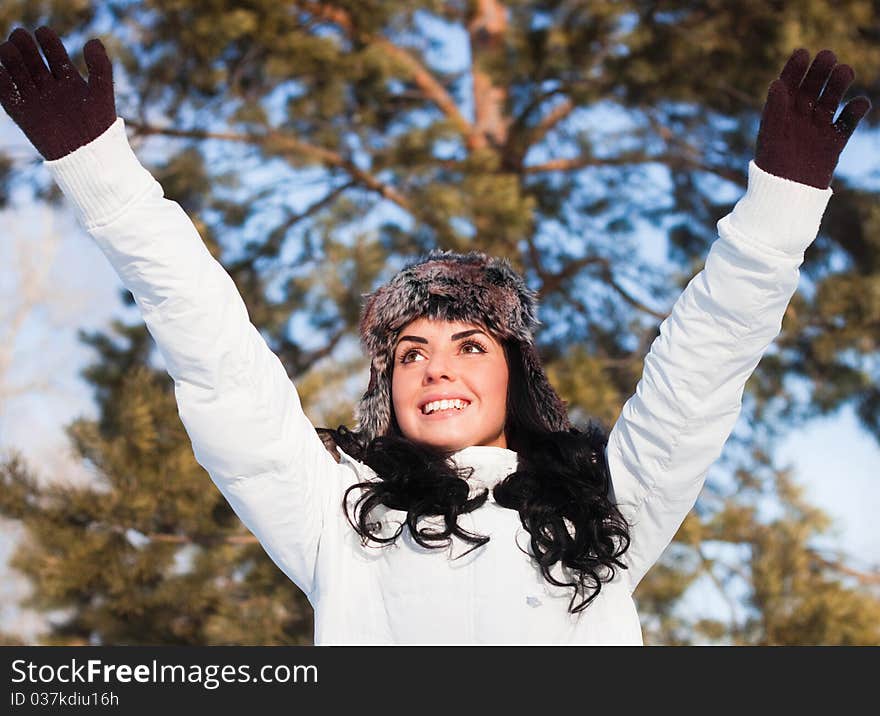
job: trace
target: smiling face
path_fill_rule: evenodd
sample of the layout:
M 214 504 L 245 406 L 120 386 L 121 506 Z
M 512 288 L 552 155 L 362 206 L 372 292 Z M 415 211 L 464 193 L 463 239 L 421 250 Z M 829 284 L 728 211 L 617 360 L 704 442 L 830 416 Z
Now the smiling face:
M 477 324 L 418 318 L 402 329 L 395 349 L 392 379 L 392 404 L 397 423 L 404 436 L 413 441 L 452 451 L 475 445 L 507 447 L 504 430 L 507 408 L 508 367 L 503 345 Z M 461 399 L 466 405 L 461 408 L 433 404 L 439 400 Z

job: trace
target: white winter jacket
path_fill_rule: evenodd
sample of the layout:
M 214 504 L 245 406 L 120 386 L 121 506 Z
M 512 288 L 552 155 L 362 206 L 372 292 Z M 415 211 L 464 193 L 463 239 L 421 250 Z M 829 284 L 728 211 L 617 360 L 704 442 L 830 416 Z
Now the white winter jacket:
M 487 544 L 453 560 L 472 546 L 457 542 L 448 550 L 423 550 L 405 532 L 391 548 L 363 547 L 340 506 L 347 486 L 376 477 L 371 469 L 343 454 L 340 464 L 333 459 L 303 411 L 294 385 L 253 324 L 230 276 L 210 254 L 180 205 L 164 198 L 162 188 L 136 158 L 128 143 L 121 118 L 101 136 L 68 156 L 45 163 L 134 298 L 172 376 L 180 414 L 197 459 L 279 568 L 302 589 L 315 609 L 315 644 L 642 644 L 642 635 L 631 592 L 670 542 L 697 497 L 740 412 L 743 386 L 781 327 L 782 315 L 796 288 L 804 250 L 813 241 L 831 192 L 776 178 L 750 163 L 748 190 L 731 213 L 718 222 L 719 237 L 712 246 L 703 270 L 692 279 L 662 324 L 645 362 L 643 376 L 612 430 L 606 450 L 615 500 L 632 527 L 627 565 L 587 609 L 575 616 L 567 611 L 572 590 L 550 586 L 525 552 L 529 541 L 517 513 L 488 502 L 460 520 L 466 530 L 491 537 Z M 516 469 L 517 454 L 503 448 L 474 446 L 456 453 L 457 463 L 475 467 L 472 487 L 491 486 Z M 404 514 L 384 508 L 373 513 L 382 533 L 394 533 Z

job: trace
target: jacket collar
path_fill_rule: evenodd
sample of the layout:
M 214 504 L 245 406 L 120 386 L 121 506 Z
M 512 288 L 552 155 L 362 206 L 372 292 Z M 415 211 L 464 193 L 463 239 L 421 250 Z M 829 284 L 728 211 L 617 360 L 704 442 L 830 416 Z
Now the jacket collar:
M 489 489 L 489 501 L 493 499 L 491 493 L 492 488 L 511 474 L 516 471 L 518 464 L 518 454 L 510 449 L 491 446 L 469 446 L 452 454 L 451 459 L 459 467 L 474 467 L 473 474 L 467 479 L 470 486 L 469 499 L 473 497 L 484 489 Z M 339 449 L 343 459 L 351 464 L 357 470 L 366 468 L 375 480 L 374 472 Z
M 507 476 L 516 471 L 518 462 L 517 453 L 509 449 L 492 446 L 469 446 L 452 454 L 452 460 L 459 467 L 473 467 L 474 471 L 468 481 L 471 487 L 469 498 L 485 489 L 491 490 L 496 484 L 504 480 Z

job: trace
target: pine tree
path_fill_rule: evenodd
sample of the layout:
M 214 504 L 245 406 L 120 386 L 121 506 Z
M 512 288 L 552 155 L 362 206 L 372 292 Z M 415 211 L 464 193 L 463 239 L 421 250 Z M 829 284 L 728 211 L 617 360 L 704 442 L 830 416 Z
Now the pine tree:
M 0 10 L 0 29 L 48 23 L 63 33 L 101 34 L 116 65 L 119 109 L 145 162 L 196 223 L 208 247 L 234 278 L 253 320 L 284 363 L 315 425 L 351 424 L 351 407 L 366 383 L 366 364 L 355 343 L 361 297 L 415 255 L 436 247 L 508 255 L 542 297 L 540 348 L 551 379 L 581 420 L 593 415 L 611 425 L 641 375 L 642 361 L 674 299 L 702 266 L 720 219 L 743 193 L 766 89 L 794 47 L 831 48 L 860 75 L 849 93 L 880 97 L 880 62 L 875 3 L 653 2 L 485 0 L 411 3 L 394 0 L 201 2 L 150 0 L 71 4 L 6 2 Z M 878 576 L 818 547 L 828 517 L 800 497 L 794 478 L 774 459 L 773 444 L 812 417 L 854 405 L 865 429 L 880 441 L 880 385 L 877 362 L 880 310 L 880 213 L 875 190 L 835 177 L 833 200 L 802 268 L 804 284 L 785 316 L 782 333 L 747 386 L 742 421 L 678 537 L 636 592 L 648 643 L 880 643 Z M 72 490 L 44 484 L 14 455 L 1 466 L 0 514 L 23 522 L 28 534 L 14 564 L 33 581 L 35 608 L 68 611 L 46 640 L 55 643 L 300 643 L 311 639 L 309 605 L 246 533 L 194 459 L 164 372 L 150 365 L 151 340 L 141 326 L 114 325 L 112 334 L 82 336 L 100 355 L 84 376 L 94 387 L 101 418 L 70 425 L 70 439 L 99 476 L 94 487 Z M 710 580 L 731 609 L 725 619 L 699 619 L 680 612 L 682 595 L 698 580 Z M 58 202 L 58 192 L 27 167 L 0 156 L 0 179 L 31 183 L 36 196 Z M 864 118 L 860 133 L 877 126 L 877 111 Z M 762 511 L 768 500 L 778 508 L 771 518 Z M 809 389 L 793 393 L 793 379 Z

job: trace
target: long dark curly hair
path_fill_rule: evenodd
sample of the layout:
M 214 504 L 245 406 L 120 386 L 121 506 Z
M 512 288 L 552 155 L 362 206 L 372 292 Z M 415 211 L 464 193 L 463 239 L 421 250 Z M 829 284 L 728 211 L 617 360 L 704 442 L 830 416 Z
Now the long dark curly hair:
M 582 611 L 598 596 L 603 584 L 613 580 L 616 568 L 627 569 L 620 559 L 630 545 L 629 526 L 609 496 L 610 477 L 605 456 L 608 431 L 594 419 L 583 429 L 573 427 L 569 431 L 551 432 L 545 429 L 526 391 L 522 353 L 516 341 L 503 342 L 509 370 L 505 432 L 508 448 L 518 453 L 517 470 L 492 488 L 497 505 L 518 511 L 523 527 L 530 533 L 530 554 L 549 583 L 574 590 L 568 609 L 573 613 Z M 403 436 L 393 415 L 388 435 L 367 441 L 343 425 L 328 431 L 337 445 L 350 456 L 372 468 L 381 480 L 354 484 L 346 492 L 342 502 L 346 517 L 366 545 L 385 546 L 397 540 L 406 525 L 413 539 L 424 548 L 446 548 L 454 536 L 474 545 L 469 552 L 487 543 L 490 537 L 469 533 L 458 524 L 458 516 L 479 508 L 489 497 L 486 489 L 470 499 L 468 479 L 474 468 L 458 467 L 449 459 L 452 453 L 416 443 Z M 406 521 L 388 538 L 371 533 L 370 510 L 380 505 L 407 512 Z M 444 517 L 445 529 L 431 530 L 417 526 L 421 517 L 430 515 Z M 560 581 L 549 572 L 558 561 L 572 576 L 571 581 Z M 348 494 L 355 489 L 363 490 L 353 507 L 355 518 L 348 511 Z M 574 606 L 579 594 L 583 600 Z

